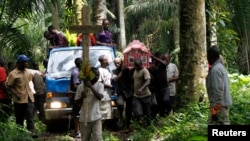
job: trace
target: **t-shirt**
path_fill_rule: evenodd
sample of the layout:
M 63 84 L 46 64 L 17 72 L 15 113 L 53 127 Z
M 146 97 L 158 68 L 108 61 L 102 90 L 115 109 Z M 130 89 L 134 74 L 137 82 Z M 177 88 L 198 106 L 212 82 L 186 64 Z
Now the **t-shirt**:
M 89 88 L 87 88 L 88 94 L 87 92 L 88 109 L 88 114 L 87 116 L 88 120 L 86 121 L 91 122 L 92 122 L 102 118 L 102 115 L 100 109 L 100 100 L 97 99 L 93 93 Z M 84 83 L 81 83 L 77 88 L 75 99 L 76 100 L 80 99 L 82 95 L 81 94 L 84 90 Z M 104 89 L 104 85 L 101 82 L 97 81 L 93 86 L 95 90 L 102 94 Z M 80 122 L 84 122 L 84 106 L 82 106 L 80 112 L 80 116 L 79 120 Z M 84 105 L 84 103 L 81 104 Z
M 133 96 L 133 81 L 132 74 L 133 74 L 132 70 L 129 70 L 129 68 L 127 68 L 123 70 L 121 78 L 120 78 L 116 81 L 114 81 L 115 86 L 117 94 L 120 95 L 125 96 L 127 98 Z M 119 69 L 115 69 L 112 71 L 113 75 L 118 75 L 122 70 L 118 68 Z
M 104 96 L 100 103 L 100 108 L 102 115 L 102 119 L 111 119 L 112 117 L 111 110 L 112 112 L 111 105 L 111 89 L 107 88 L 104 88 L 103 95 Z M 99 70 L 100 76 L 98 81 L 102 83 L 107 85 L 111 85 L 111 74 L 108 69 L 100 67 Z
M 89 46 L 94 46 L 96 42 L 96 40 L 93 34 L 89 34 L 89 38 L 90 42 L 89 40 Z M 79 35 L 77 38 L 76 44 L 77 46 L 81 46 L 82 44 L 82 35 Z
M 103 31 L 97 34 L 96 39 L 98 41 L 105 43 L 112 43 L 112 35 L 111 31 L 107 30 L 103 30 Z
M 79 85 L 81 83 L 79 77 L 80 71 L 79 73 L 79 68 L 75 67 L 72 71 L 70 81 L 70 88 L 74 93 L 76 90 L 76 89 L 75 85 Z
M 159 64 L 159 65 L 158 69 L 152 69 L 152 71 L 151 72 L 154 78 L 154 83 L 155 83 L 154 85 L 156 89 L 162 89 L 168 87 L 167 74 L 166 65 L 162 64 Z
M 0 68 L 0 83 L 4 83 L 1 85 L 6 85 L 4 84 L 6 81 L 7 76 L 5 68 L 1 67 Z M 6 99 L 7 97 L 7 96 L 3 88 L 0 86 L 0 99 Z
M 36 93 L 36 94 L 40 95 L 41 94 L 46 94 L 46 89 L 43 76 L 41 74 L 35 73 L 33 77 L 34 88 Z
M 99 81 L 107 85 L 111 85 L 111 79 L 112 75 L 109 71 L 109 70 L 105 68 L 101 68 L 100 66 L 99 70 L 100 76 L 98 81 Z M 103 93 L 104 97 L 102 101 L 109 101 L 111 100 L 110 95 L 111 97 L 111 90 L 108 88 L 104 88 L 104 92 Z
M 23 71 L 21 71 L 16 68 L 13 71 L 12 70 L 8 76 L 8 80 L 7 85 L 13 87 L 14 90 L 21 95 L 21 99 L 19 100 L 17 100 L 16 96 L 13 96 L 13 101 L 17 103 L 28 103 L 28 98 L 30 98 L 33 103 L 34 101 L 34 94 L 31 89 L 29 84 L 33 81 L 32 80 L 33 74 L 27 69 L 26 69 Z
M 149 71 L 145 68 L 144 68 L 140 70 L 139 71 L 135 70 L 133 75 L 134 83 L 134 96 L 137 97 L 142 97 L 140 98 L 144 97 L 152 95 L 151 94 L 151 93 L 148 87 L 144 88 L 142 91 L 142 95 L 137 95 L 136 93 L 138 89 L 142 86 L 147 79 L 151 79 Z
M 175 77 L 175 78 L 179 77 L 179 73 L 178 69 L 176 65 L 172 63 L 169 63 L 167 67 L 167 74 L 168 82 L 171 78 Z M 173 82 L 169 82 L 170 96 L 175 96 L 176 94 L 176 83 L 175 81 Z
M 51 45 L 55 47 L 67 47 L 69 43 L 66 37 L 61 33 L 56 33 L 54 37 L 52 37 L 54 38 L 50 40 Z

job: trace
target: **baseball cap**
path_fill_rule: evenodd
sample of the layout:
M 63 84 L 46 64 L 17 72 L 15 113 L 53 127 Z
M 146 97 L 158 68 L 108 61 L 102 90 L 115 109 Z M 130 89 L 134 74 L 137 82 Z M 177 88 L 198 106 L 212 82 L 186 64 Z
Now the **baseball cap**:
M 17 60 L 17 62 L 25 62 L 30 60 L 31 59 L 26 56 L 27 55 L 22 54 L 20 55 L 18 55 Z

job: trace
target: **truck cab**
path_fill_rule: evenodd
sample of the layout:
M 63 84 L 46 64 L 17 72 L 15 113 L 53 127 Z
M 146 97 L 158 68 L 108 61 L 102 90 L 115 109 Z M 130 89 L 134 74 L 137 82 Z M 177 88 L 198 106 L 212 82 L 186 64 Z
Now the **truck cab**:
M 47 93 L 45 105 L 44 104 L 45 110 L 45 120 L 48 121 L 56 119 L 68 119 L 72 113 L 72 109 L 74 97 L 75 93 L 70 90 L 70 79 L 72 70 L 75 66 L 75 59 L 82 56 L 83 52 L 82 47 L 64 47 L 60 48 L 55 48 L 50 51 L 50 56 L 48 60 L 45 84 L 46 82 L 46 91 Z M 116 55 L 114 48 L 106 46 L 89 46 L 89 58 L 90 62 L 93 67 L 99 67 L 100 65 L 98 59 L 100 55 L 107 55 L 109 58 L 109 69 L 112 70 L 115 68 L 113 61 Z

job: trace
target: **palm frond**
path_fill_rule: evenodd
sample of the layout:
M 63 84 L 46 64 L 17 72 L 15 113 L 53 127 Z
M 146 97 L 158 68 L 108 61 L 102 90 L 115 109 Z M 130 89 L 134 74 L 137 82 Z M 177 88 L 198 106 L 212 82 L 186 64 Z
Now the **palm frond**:
M 250 0 L 231 0 L 233 1 L 228 1 L 229 7 L 230 7 L 232 11 L 231 12 L 233 16 L 233 22 L 235 29 L 235 30 L 238 34 L 240 39 L 241 39 L 239 43 L 238 44 L 238 57 L 241 62 L 237 64 L 239 64 L 240 71 L 245 74 L 249 74 L 250 72 L 250 35 L 249 37 L 250 31 L 250 26 L 249 28 L 250 22 Z
M 150 16 L 150 17 L 154 17 L 156 13 L 163 15 L 172 15 L 177 8 L 177 5 L 175 4 L 170 0 L 156 0 L 158 1 L 152 0 L 134 0 L 133 4 L 125 8 L 125 13 L 130 14 L 128 13 L 135 15 L 143 15 L 145 16 L 146 14 Z
M 0 26 L 0 30 L 2 35 L 0 39 L 0 49 L 2 50 L 6 50 L 4 49 L 11 51 L 11 55 L 13 55 L 15 56 L 19 54 L 24 53 L 28 55 L 30 55 L 32 54 L 30 49 L 31 47 L 29 39 L 26 35 L 22 33 L 16 28 L 9 27 L 9 25 L 5 25 L 1 24 Z M 9 54 L 4 54 L 5 56 Z

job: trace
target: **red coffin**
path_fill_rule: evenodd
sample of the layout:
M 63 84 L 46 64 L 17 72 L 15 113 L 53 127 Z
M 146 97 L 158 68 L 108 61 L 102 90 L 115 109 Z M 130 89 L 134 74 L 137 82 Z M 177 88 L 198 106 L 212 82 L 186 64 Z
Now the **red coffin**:
M 129 68 L 133 68 L 134 66 L 134 59 L 140 58 L 142 60 L 143 66 L 144 67 L 148 68 L 149 66 L 150 54 L 151 54 L 147 47 L 141 42 L 138 40 L 133 40 L 132 42 L 128 44 L 128 46 L 124 49 L 123 53 L 124 59 L 124 65 Z

